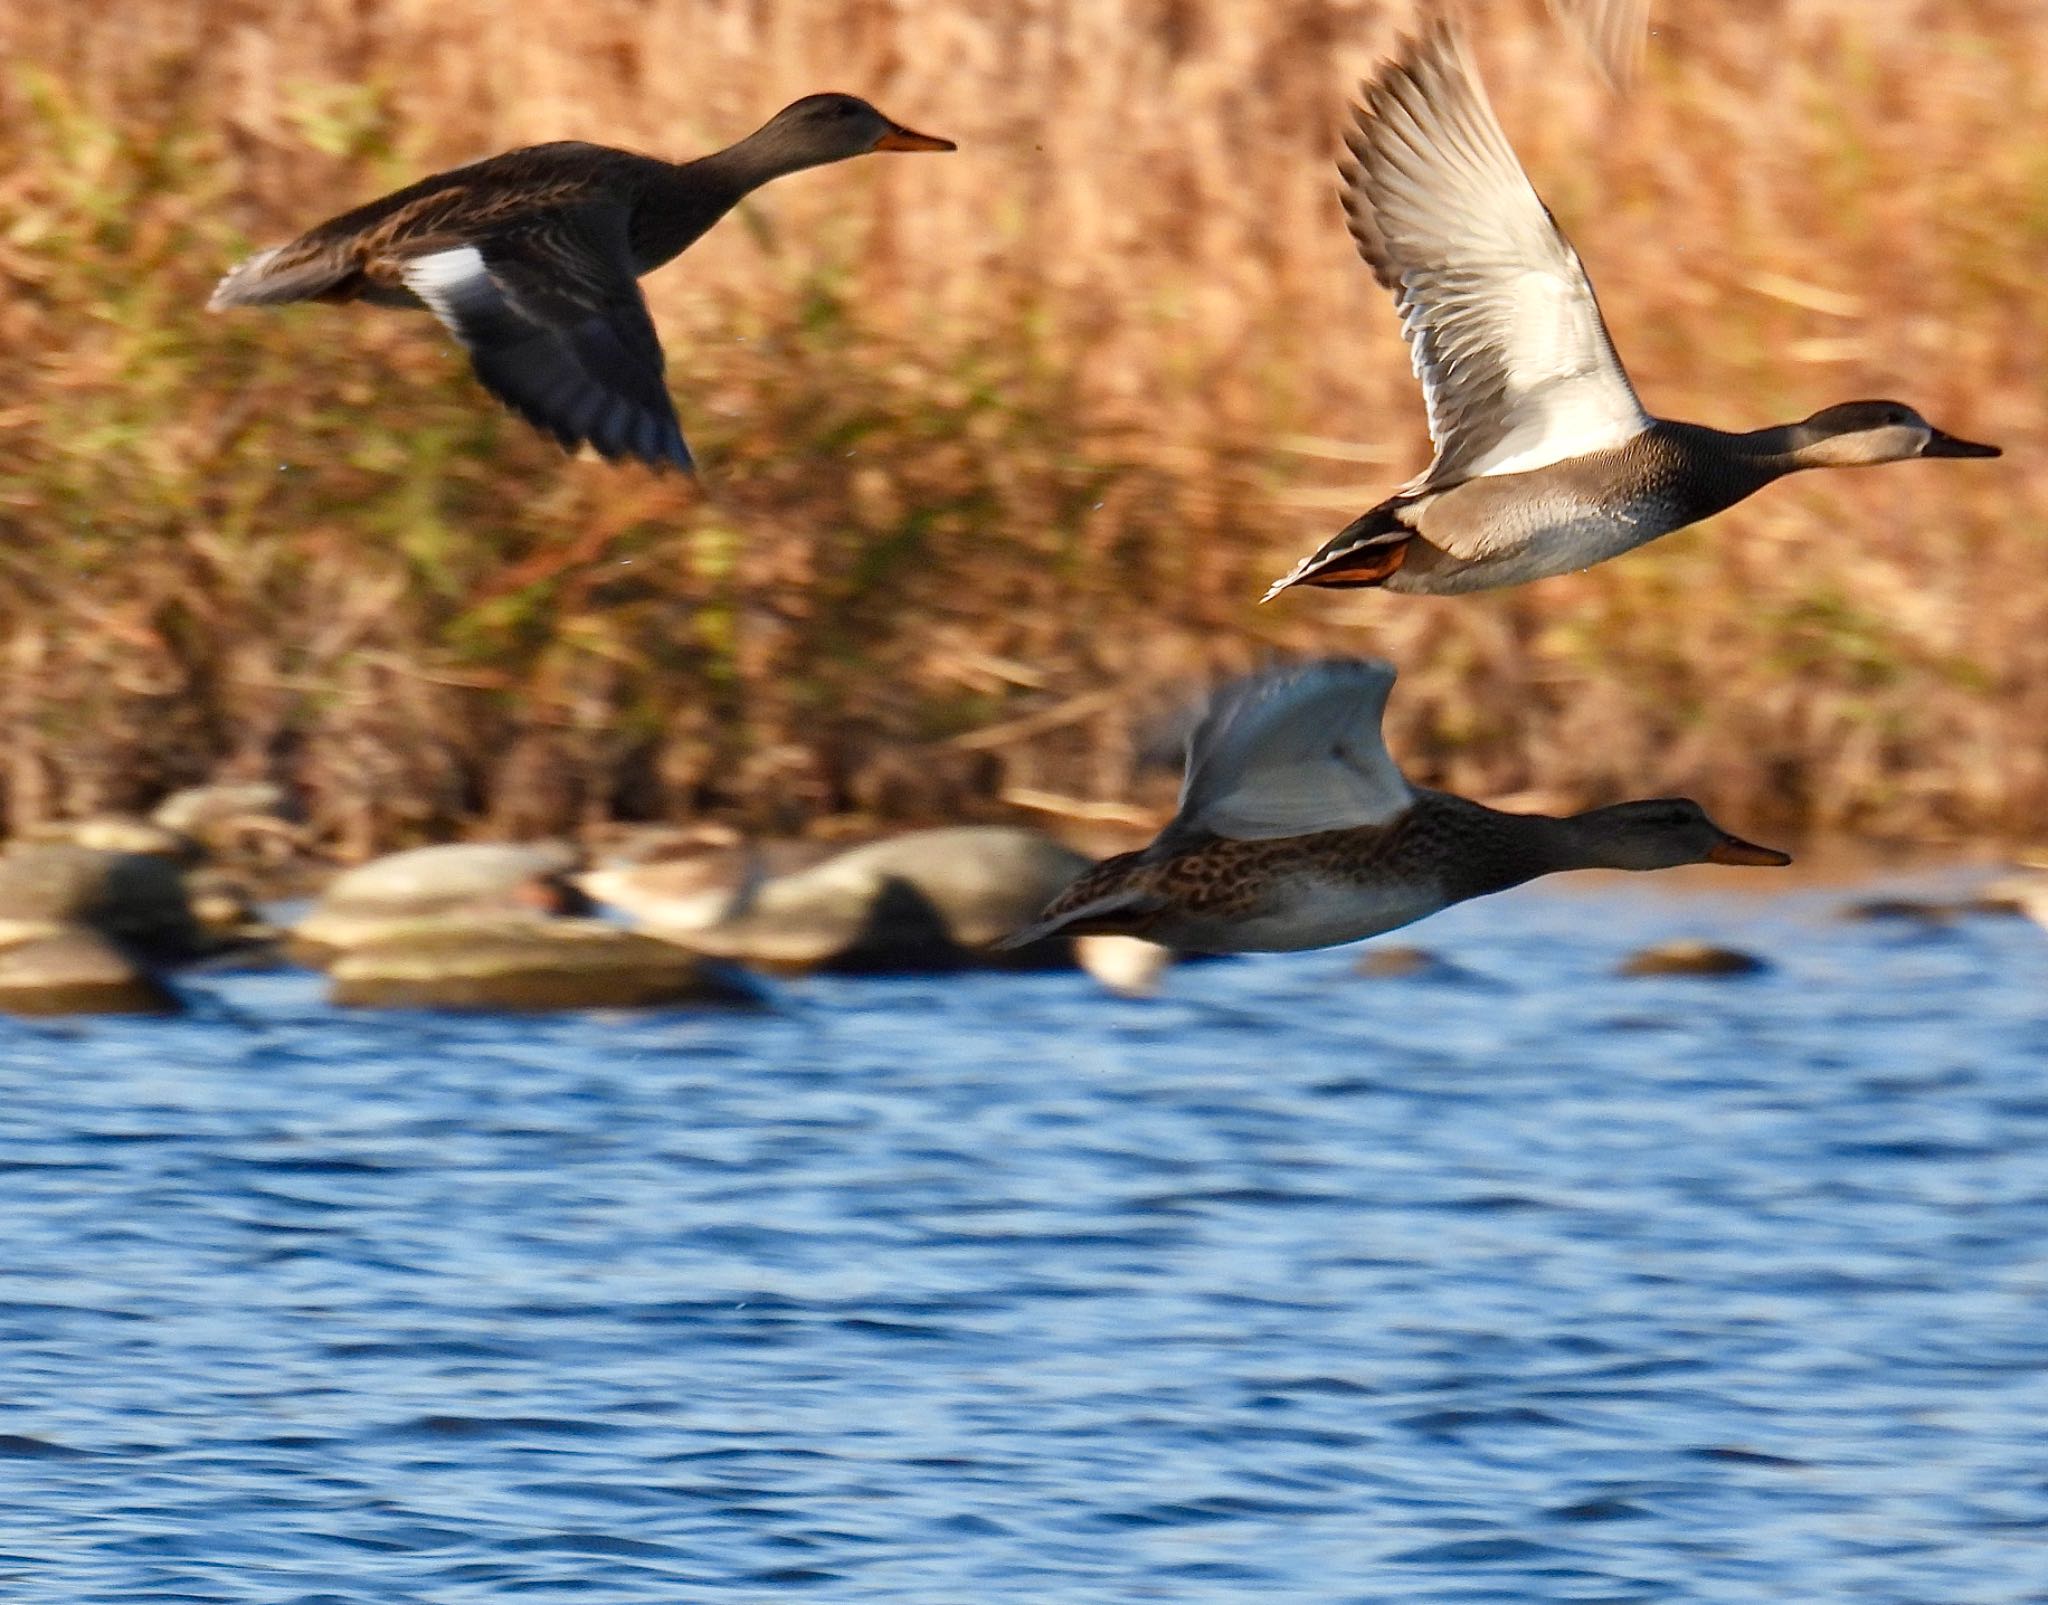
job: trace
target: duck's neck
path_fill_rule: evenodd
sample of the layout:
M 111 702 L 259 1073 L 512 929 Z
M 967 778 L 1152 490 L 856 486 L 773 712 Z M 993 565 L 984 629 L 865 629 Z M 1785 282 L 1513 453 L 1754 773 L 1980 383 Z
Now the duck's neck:
M 818 164 L 820 159 L 799 149 L 786 131 L 770 124 L 732 145 L 692 161 L 668 165 L 650 184 L 649 202 L 636 212 L 633 241 L 641 273 L 669 260 L 696 241 L 747 195 L 772 179 Z
M 1574 819 L 1535 814 L 1509 813 L 1445 793 L 1420 792 L 1411 819 L 1423 827 L 1419 840 L 1449 838 L 1456 850 L 1442 855 L 1444 877 L 1457 899 L 1471 898 L 1505 890 L 1551 872 L 1597 866 L 1594 843 L 1584 839 Z
M 1760 476 L 1763 482 L 1815 465 L 1807 455 L 1812 445 L 1811 432 L 1801 423 L 1786 423 L 1743 432 L 1727 432 L 1699 426 L 1688 426 L 1712 437 L 1719 451 Z
M 1736 504 L 1802 464 L 1797 460 L 1788 427 L 1731 433 L 1703 425 L 1659 419 L 1640 438 L 1639 450 L 1652 483 L 1672 503 L 1666 510 L 1670 528 L 1693 522 Z
M 729 193 L 734 201 L 772 179 L 817 166 L 831 164 L 858 153 L 841 143 L 822 142 L 818 132 L 801 120 L 779 116 L 732 145 L 685 165 L 681 170 L 691 176 L 691 182 Z
M 1541 816 L 1540 822 L 1545 854 L 1548 859 L 1544 872 L 1589 869 L 1613 869 L 1630 867 L 1616 859 L 1607 810 L 1595 808 L 1578 814 L 1560 817 Z

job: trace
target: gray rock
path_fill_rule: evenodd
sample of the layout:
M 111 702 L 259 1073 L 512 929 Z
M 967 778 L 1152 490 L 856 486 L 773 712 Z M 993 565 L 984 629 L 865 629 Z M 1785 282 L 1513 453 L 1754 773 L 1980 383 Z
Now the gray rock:
M 286 788 L 271 781 L 212 783 L 183 788 L 168 795 L 152 810 L 151 818 L 162 826 L 195 837 L 203 836 L 207 828 L 220 821 L 254 817 L 288 820 L 292 817 L 291 798 Z
M 338 957 L 330 972 L 332 1001 L 343 1006 L 538 1010 L 688 1004 L 752 1007 L 761 1000 L 744 979 L 681 947 L 590 919 L 473 919 L 439 916 L 392 928 Z
M 1424 947 L 1396 943 L 1371 946 L 1359 956 L 1353 967 L 1354 973 L 1365 978 L 1384 979 L 1426 978 L 1446 979 L 1464 976 L 1465 972 Z
M 2007 876 L 1992 881 L 1973 894 L 1943 899 L 1896 896 L 1867 899 L 1847 904 L 1840 911 L 1840 917 L 1849 920 L 1945 926 L 1970 917 L 2024 915 L 2028 893 L 2026 877 Z M 2038 899 L 2046 888 L 2037 877 L 2030 894 Z
M 1760 974 L 1771 968 L 1765 960 L 1741 951 L 1692 940 L 1680 940 L 1650 946 L 1633 954 L 1619 966 L 1617 973 L 1624 976 L 1671 976 L 1730 977 Z
M 2015 894 L 2010 895 L 1987 888 L 1983 893 L 1966 901 L 1961 906 L 1963 912 L 1975 916 L 1998 917 L 2027 916 L 2029 912 L 2029 903 L 2025 897 Z M 2033 895 L 2048 907 L 2048 900 L 2038 891 Z
M 1035 967 L 1072 961 L 1071 943 L 1051 942 L 1015 953 L 986 953 L 985 946 L 1034 918 L 1091 860 L 1036 831 L 1014 827 L 968 826 L 911 833 L 849 850 L 809 868 L 766 880 L 753 889 L 738 912 L 686 938 L 694 947 L 768 968 L 868 972 L 949 969 L 971 966 Z
M 518 898 L 535 881 L 568 874 L 579 866 L 582 856 L 573 845 L 556 839 L 524 843 L 452 843 L 420 847 L 383 856 L 340 875 L 328 888 L 328 900 L 338 904 L 396 906 L 418 909 L 458 902 L 473 903 L 492 898 Z
M 549 841 L 525 844 L 459 843 L 416 848 L 373 860 L 336 878 L 313 909 L 293 930 L 294 945 L 316 962 L 327 953 L 351 949 L 398 933 L 423 918 L 448 917 L 540 920 L 585 909 L 588 903 L 567 879 L 580 863 L 580 853 L 566 842 Z
M 24 843 L 65 844 L 102 852 L 153 855 L 181 863 L 195 863 L 201 855 L 199 844 L 192 838 L 152 820 L 124 814 L 104 814 L 72 820 L 42 822 L 23 832 L 21 839 Z
M 181 789 L 160 801 L 150 818 L 159 826 L 196 840 L 213 851 L 233 851 L 248 846 L 252 840 L 266 844 L 297 845 L 299 836 L 292 796 L 284 786 L 266 781 L 214 783 Z
M 1876 922 L 1897 922 L 1942 925 L 1951 923 L 1962 914 L 1970 911 L 1969 905 L 1960 901 L 1901 897 L 1882 897 L 1862 900 L 1845 905 L 1839 915 L 1846 920 Z
M 660 856 L 615 855 L 577 878 L 577 885 L 593 899 L 630 917 L 636 927 L 684 941 L 734 915 L 753 890 L 771 878 L 795 873 L 834 856 L 831 847 L 797 840 L 744 844 L 726 832 L 726 839 L 681 838 L 675 831 L 655 850 Z
M 44 1016 L 87 1014 L 170 1014 L 182 1008 L 179 999 L 165 985 L 104 936 L 92 930 L 76 926 L 34 936 L 0 950 L 0 1011 L 17 1015 Z
M 2024 915 L 2048 926 L 2048 872 L 2040 868 L 2024 868 L 1997 877 L 1982 887 L 1970 904 L 1972 912 L 1983 914 Z
M 152 959 L 175 960 L 203 953 L 211 945 L 192 916 L 180 865 L 160 855 L 103 851 L 78 845 L 21 843 L 0 856 L 0 947 L 81 926 L 99 932 Z

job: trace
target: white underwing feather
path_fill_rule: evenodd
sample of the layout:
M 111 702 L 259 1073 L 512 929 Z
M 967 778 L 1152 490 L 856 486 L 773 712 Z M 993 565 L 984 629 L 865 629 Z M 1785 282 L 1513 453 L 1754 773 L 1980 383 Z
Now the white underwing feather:
M 458 321 L 464 307 L 480 295 L 499 300 L 480 249 L 466 245 L 410 258 L 403 271 L 404 284 L 460 337 L 463 333 Z
M 1346 207 L 1361 252 L 1394 299 L 1425 401 L 1437 458 L 1409 489 L 1439 487 L 1481 475 L 1522 472 L 1625 443 L 1650 424 L 1612 347 L 1584 266 L 1527 180 L 1453 29 L 1438 20 L 1371 83 L 1348 140 Z

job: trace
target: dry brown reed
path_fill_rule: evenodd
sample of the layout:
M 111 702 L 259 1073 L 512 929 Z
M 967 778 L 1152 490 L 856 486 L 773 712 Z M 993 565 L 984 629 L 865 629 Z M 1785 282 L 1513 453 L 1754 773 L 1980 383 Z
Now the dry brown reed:
M 1200 678 L 1284 649 L 1382 651 L 1403 667 L 1390 735 L 1417 776 L 1475 794 L 1585 800 L 1688 791 L 1745 828 L 2035 835 L 2048 792 L 2048 12 L 2024 0 L 1796 0 L 1657 7 L 1658 34 L 1632 96 L 1605 99 L 1536 5 L 1483 0 L 1478 53 L 1511 136 L 1592 269 L 1618 340 L 1652 409 L 1724 424 L 1761 423 L 1855 396 L 1893 394 L 2010 454 L 2001 464 L 1926 464 L 1792 481 L 1708 526 L 1584 575 L 1471 599 L 1297 593 L 1257 609 L 1264 581 L 1427 459 L 1419 402 L 1387 305 L 1352 257 L 1334 207 L 1333 136 L 1345 95 L 1406 14 L 1371 0 L 576 0 L 141 1 L 51 4 L 0 10 L 0 809 L 8 823 L 124 805 L 209 774 L 277 773 L 306 788 L 320 835 L 342 853 L 470 826 L 504 833 L 715 810 L 785 829 L 837 813 L 929 818 L 1048 796 L 1090 805 L 1131 795 L 1145 720 Z M 234 256 L 427 169 L 528 140 L 578 136 L 680 156 L 729 140 L 802 91 L 846 87 L 962 144 L 958 156 L 872 159 L 778 183 L 648 286 L 704 486 L 560 457 L 487 401 L 427 319 L 350 308 L 206 316 L 205 291 Z

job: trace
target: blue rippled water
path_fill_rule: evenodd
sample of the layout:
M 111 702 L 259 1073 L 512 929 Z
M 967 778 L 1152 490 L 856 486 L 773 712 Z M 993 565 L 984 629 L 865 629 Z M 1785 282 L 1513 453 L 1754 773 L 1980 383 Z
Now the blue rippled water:
M 795 983 L 763 1017 L 644 1014 L 523 1019 L 335 1013 L 300 973 L 198 979 L 189 1019 L 1 1027 L 0 1599 L 41 1602 L 602 1600 L 1743 1602 L 1966 1605 L 2048 1600 L 2048 941 L 2022 920 L 1973 919 L 1939 930 L 1832 921 L 1828 896 L 1685 900 L 1628 888 L 1526 892 L 1454 912 L 1422 931 L 1463 973 L 1365 981 L 1347 951 L 1184 968 L 1154 1002 L 1115 1001 L 1070 975 Z M 1732 940 L 1774 960 L 1772 973 L 1738 981 L 1612 979 L 1630 945 L 1678 933 Z

